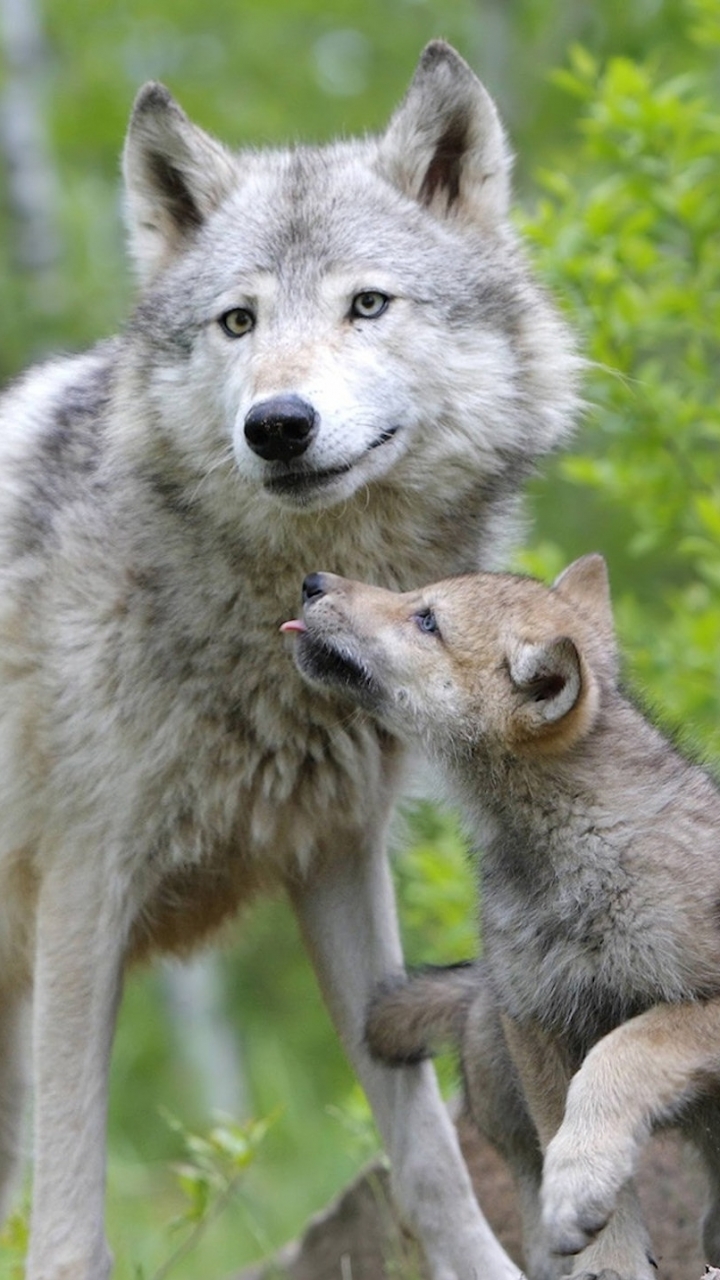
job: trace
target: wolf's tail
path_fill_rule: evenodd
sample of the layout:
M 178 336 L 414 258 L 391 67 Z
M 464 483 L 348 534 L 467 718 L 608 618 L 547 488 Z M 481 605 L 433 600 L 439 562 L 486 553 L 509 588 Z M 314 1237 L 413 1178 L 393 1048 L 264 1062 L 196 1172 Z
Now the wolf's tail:
M 459 1048 L 469 1008 L 478 993 L 479 969 L 472 961 L 448 967 L 428 967 L 412 972 L 409 976 L 391 980 L 381 986 L 370 1005 L 366 1027 L 366 1041 L 372 1056 L 390 1065 L 409 1065 L 430 1057 L 442 1042 L 449 1042 Z

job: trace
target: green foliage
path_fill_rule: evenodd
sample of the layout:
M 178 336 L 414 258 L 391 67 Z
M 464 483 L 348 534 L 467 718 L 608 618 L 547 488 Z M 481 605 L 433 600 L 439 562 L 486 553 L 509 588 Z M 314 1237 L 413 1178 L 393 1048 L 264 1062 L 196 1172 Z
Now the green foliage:
M 26 1199 L 23 1205 L 12 1212 L 0 1230 L 0 1274 L 4 1280 L 22 1280 L 25 1271 L 24 1263 L 29 1237 L 29 1203 Z
M 172 1168 L 178 1185 L 185 1199 L 184 1211 L 171 1223 L 171 1228 L 183 1236 L 181 1242 L 152 1275 L 151 1280 L 164 1280 L 182 1259 L 190 1255 L 208 1229 L 239 1193 L 242 1180 L 266 1135 L 270 1120 L 250 1121 L 242 1126 L 227 1118 L 215 1124 L 206 1135 L 191 1133 L 174 1117 L 166 1116 L 169 1127 L 182 1138 L 186 1159 Z
M 704 43 L 695 73 L 666 77 L 655 58 L 642 63 L 615 57 L 603 66 L 583 48 L 572 49 L 569 66 L 554 77 L 581 105 L 580 142 L 562 167 L 539 174 L 546 196 L 526 226 L 553 286 L 568 299 L 589 360 L 588 395 L 592 408 L 579 451 L 560 460 L 553 508 L 539 504 L 554 543 L 570 554 L 593 547 L 607 552 L 616 589 L 620 630 L 629 647 L 634 674 L 677 723 L 715 754 L 720 747 L 720 683 L 717 657 L 720 638 L 720 236 L 720 106 L 713 95 L 715 62 L 709 38 L 719 39 L 716 10 L 704 2 L 692 5 L 692 35 Z
M 413 812 L 408 821 L 408 846 L 396 863 L 395 875 L 404 935 L 405 952 L 409 964 L 432 963 L 452 963 L 472 957 L 478 950 L 478 925 L 475 906 L 477 897 L 476 876 L 468 855 L 467 844 L 453 819 L 430 804 L 424 804 Z
M 183 1159 L 168 1166 L 183 1205 L 163 1230 L 155 1230 L 147 1249 L 164 1246 L 164 1257 L 151 1271 L 146 1267 L 143 1256 L 126 1256 L 120 1260 L 120 1269 L 137 1280 L 165 1280 L 169 1276 L 197 1276 L 200 1247 L 217 1222 L 242 1195 L 247 1175 L 275 1117 L 238 1124 L 229 1117 L 218 1118 L 205 1133 L 190 1132 L 180 1120 L 164 1112 L 165 1124 L 182 1146 Z M 0 1234 L 0 1274 L 4 1280 L 22 1280 L 29 1230 L 29 1203 L 27 1197 L 25 1203 L 9 1217 Z M 237 1261 L 237 1255 L 229 1255 L 227 1265 Z M 268 1252 L 268 1241 L 262 1241 L 264 1251 Z

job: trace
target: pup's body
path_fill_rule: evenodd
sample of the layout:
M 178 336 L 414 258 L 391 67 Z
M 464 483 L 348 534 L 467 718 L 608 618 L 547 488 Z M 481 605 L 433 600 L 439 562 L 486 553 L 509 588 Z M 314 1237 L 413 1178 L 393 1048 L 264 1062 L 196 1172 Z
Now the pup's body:
M 39 368 L 6 394 L 0 416 L 0 1195 L 7 1199 L 20 1115 L 19 1022 L 33 986 L 35 1117 L 34 1197 L 28 1273 L 32 1280 L 103 1280 L 110 1266 L 102 1227 L 107 1067 L 123 969 L 128 956 L 161 948 L 186 949 L 261 888 L 286 886 L 293 900 L 327 1000 L 389 1146 L 400 1205 L 423 1242 L 436 1280 L 509 1280 L 517 1274 L 477 1211 L 453 1133 L 427 1068 L 395 1074 L 371 1062 L 362 1042 L 364 1011 L 374 980 L 401 959 L 383 837 L 399 775 L 400 746 L 368 717 L 346 717 L 343 703 L 310 691 L 294 670 L 278 632 L 306 563 L 322 559 L 344 571 L 398 586 L 493 560 L 513 535 L 520 480 L 570 426 L 575 358 L 551 307 L 532 283 L 507 224 L 508 155 L 494 105 L 463 60 L 440 42 L 427 49 L 409 92 L 383 137 L 326 147 L 233 155 L 190 123 L 162 86 L 147 86 L 137 101 L 124 154 L 130 236 L 143 285 L 139 305 L 124 335 L 89 354 Z
M 306 581 L 305 627 L 298 644 L 298 666 L 312 681 L 340 688 L 397 734 L 418 738 L 441 765 L 483 849 L 481 866 L 484 967 L 431 971 L 398 986 L 376 1005 L 369 1026 L 370 1045 L 387 1061 L 418 1060 L 441 1031 L 460 1036 L 472 1111 L 508 1155 L 524 1182 L 533 1271 L 542 1277 L 555 1273 L 538 1232 L 532 1193 L 540 1178 L 540 1154 L 526 1128 L 521 1090 L 506 1058 L 508 1045 L 543 1147 L 562 1121 L 567 1084 L 593 1045 L 612 1032 L 591 1055 L 573 1087 L 568 1123 L 549 1150 L 545 1207 L 550 1246 L 578 1252 L 609 1218 L 619 1187 L 632 1173 L 639 1145 L 653 1123 L 669 1119 L 694 1098 L 683 1118 L 706 1156 L 716 1197 L 706 1222 L 707 1261 L 720 1264 L 720 1090 L 702 1076 L 720 1069 L 720 921 L 720 795 L 705 773 L 682 758 L 618 690 L 616 650 L 604 561 L 589 556 L 567 569 L 552 589 L 510 575 L 474 574 L 401 596 L 320 574 Z M 642 1224 L 628 1183 L 608 1224 L 578 1259 L 578 1275 L 612 1268 L 626 1280 L 653 1276 Z M 644 1043 L 652 1068 L 636 1076 Z M 674 1028 L 693 1028 L 686 1043 L 675 1039 Z M 714 1036 L 701 1053 L 702 1031 Z M 609 1131 L 602 1131 L 606 1096 Z

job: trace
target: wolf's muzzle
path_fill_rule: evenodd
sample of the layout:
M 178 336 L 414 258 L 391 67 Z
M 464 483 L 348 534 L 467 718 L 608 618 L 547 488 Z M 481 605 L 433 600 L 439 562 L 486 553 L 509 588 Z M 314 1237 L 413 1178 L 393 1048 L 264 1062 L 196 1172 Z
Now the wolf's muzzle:
M 264 460 L 286 462 L 302 455 L 308 448 L 316 432 L 318 417 L 313 407 L 299 396 L 290 394 L 275 396 L 254 405 L 246 415 L 244 427 L 246 441 L 251 449 Z

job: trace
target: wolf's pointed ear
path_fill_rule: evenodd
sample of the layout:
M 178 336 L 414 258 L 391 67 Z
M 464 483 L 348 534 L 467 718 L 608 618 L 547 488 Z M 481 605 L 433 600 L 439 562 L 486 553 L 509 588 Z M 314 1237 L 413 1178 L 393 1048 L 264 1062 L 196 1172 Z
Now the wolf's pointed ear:
M 399 188 L 440 215 L 458 213 L 491 226 L 505 216 L 508 206 L 511 157 L 495 105 L 475 74 L 455 50 L 442 41 L 433 41 L 424 50 L 407 94 L 392 118 L 379 147 L 382 172 Z
M 537 643 L 519 642 L 510 655 L 509 668 L 512 682 L 522 696 L 523 706 L 523 719 L 529 728 L 540 728 L 557 723 L 576 706 L 582 690 L 582 682 L 580 658 L 575 644 L 569 637 L 559 637 Z
M 607 565 L 603 556 L 598 553 L 592 553 L 579 558 L 567 567 L 554 581 L 552 589 L 558 591 L 565 599 L 578 606 L 592 619 L 597 630 L 613 653 L 617 648 Z
M 148 83 L 140 91 L 134 104 L 123 155 L 127 217 L 132 252 L 142 279 L 149 279 L 196 230 L 232 187 L 237 175 L 233 157 L 223 146 L 191 122 L 165 87 L 156 83 Z

